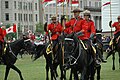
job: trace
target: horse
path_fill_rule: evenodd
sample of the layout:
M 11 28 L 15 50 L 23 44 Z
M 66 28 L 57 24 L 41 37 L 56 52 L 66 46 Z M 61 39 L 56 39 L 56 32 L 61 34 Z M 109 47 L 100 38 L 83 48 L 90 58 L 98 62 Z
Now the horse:
M 96 52 L 96 58 L 99 64 L 98 63 L 95 67 L 95 69 L 97 73 L 97 80 L 100 80 L 101 76 L 100 78 L 101 66 L 102 59 L 101 61 L 102 58 L 103 60 L 103 44 L 101 39 L 102 35 L 98 33 L 97 32 L 96 37 L 93 42 L 95 46 Z
M 80 80 L 88 80 L 90 78 L 92 80 L 94 80 L 94 64 L 93 59 L 90 53 L 88 52 L 90 51 L 94 51 L 92 50 L 91 49 L 90 47 L 89 49 L 91 50 L 87 51 L 88 50 L 88 48 L 87 46 L 87 50 L 86 49 L 85 51 L 86 47 L 83 42 L 78 40 L 76 35 L 73 34 L 71 37 L 67 37 L 68 39 L 65 38 L 64 47 L 65 50 L 64 51 L 65 60 L 63 61 L 65 61 L 64 65 L 64 69 L 67 70 L 67 69 L 71 69 L 70 80 L 72 80 L 72 72 L 74 75 L 74 80 L 79 80 L 78 73 L 82 73 L 81 74 Z
M 14 64 L 15 64 L 17 59 L 18 59 L 17 56 L 21 49 L 24 49 L 28 51 L 29 52 L 35 51 L 33 50 L 34 48 L 33 43 L 31 43 L 30 39 L 26 38 L 22 38 L 24 39 L 19 39 L 15 41 L 8 44 L 7 45 L 5 48 L 7 49 L 5 50 L 3 55 L 2 56 L 2 61 L 4 64 L 5 66 L 6 64 L 6 68 L 4 80 L 7 80 L 10 69 L 12 69 L 16 71 L 19 75 L 21 80 L 24 80 L 21 72 Z
M 106 57 L 106 61 L 109 57 L 109 56 L 113 55 L 112 56 L 113 63 L 112 70 L 115 70 L 115 53 L 118 52 L 119 60 L 119 70 L 120 68 L 120 48 L 119 50 L 120 46 L 120 35 L 117 39 L 117 41 L 116 45 L 113 45 L 113 44 L 110 46 L 109 47 L 107 50 L 108 55 Z M 113 47 L 115 48 L 112 48 Z
M 50 70 L 51 76 L 51 80 L 53 80 L 53 78 L 56 80 L 57 80 L 58 75 L 57 70 L 58 64 L 60 66 L 61 74 L 61 80 L 63 80 L 63 77 L 65 79 L 67 78 L 63 75 L 65 74 L 63 71 L 62 61 L 60 60 L 62 60 L 61 55 L 62 57 L 61 52 L 62 48 L 61 50 L 61 44 L 58 43 L 55 48 L 56 50 L 53 52 L 48 52 L 47 54 L 47 49 L 50 49 L 48 47 L 50 43 L 49 42 L 45 44 L 40 45 L 42 44 L 36 46 L 35 52 L 36 51 L 34 58 L 34 62 L 36 60 L 43 55 L 44 55 L 46 62 L 46 80 L 49 80 L 49 68 Z M 60 48 L 57 47 L 58 45 L 59 47 Z
M 61 76 L 61 80 L 64 78 L 65 79 L 66 79 L 65 76 L 62 75 L 64 75 L 63 70 L 62 63 L 61 59 L 62 61 L 61 56 L 62 56 L 61 53 L 62 48 L 61 47 L 61 42 L 57 43 L 55 47 L 52 49 L 51 48 L 51 45 L 48 44 L 52 44 L 50 42 L 50 38 L 49 41 L 49 42 L 43 45 L 38 45 L 36 50 L 36 54 L 34 58 L 34 60 L 35 60 L 43 55 L 44 55 L 44 56 L 46 60 L 46 80 L 49 80 L 49 74 L 48 76 L 49 70 L 50 68 L 51 72 L 50 70 L 51 74 L 51 80 L 53 80 L 53 78 L 56 80 L 58 76 L 57 71 L 57 67 L 60 63 Z M 47 29 L 47 21 L 44 25 L 44 30 L 46 33 Z M 48 45 L 50 50 L 51 49 L 52 50 L 50 52 L 46 52 L 47 48 L 48 49 Z M 57 41 L 60 41 L 60 37 L 59 40 Z

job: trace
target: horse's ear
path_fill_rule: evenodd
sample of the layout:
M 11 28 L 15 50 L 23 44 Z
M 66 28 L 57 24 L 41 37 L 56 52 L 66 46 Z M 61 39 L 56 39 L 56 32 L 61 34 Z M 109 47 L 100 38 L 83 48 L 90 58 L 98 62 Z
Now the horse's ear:
M 47 21 L 44 25 L 44 31 L 47 32 L 48 31 L 47 28 Z

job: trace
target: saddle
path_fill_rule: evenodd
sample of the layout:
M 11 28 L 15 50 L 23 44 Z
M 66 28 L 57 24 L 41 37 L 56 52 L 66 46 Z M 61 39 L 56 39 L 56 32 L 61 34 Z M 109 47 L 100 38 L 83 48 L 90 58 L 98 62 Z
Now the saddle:
M 88 48 L 88 45 L 86 44 L 81 40 L 80 41 L 80 42 L 85 50 L 89 49 Z M 92 48 L 94 52 L 95 54 L 96 52 L 96 50 L 94 46 L 92 44 Z
M 58 49 L 58 44 L 56 44 L 53 50 L 53 45 L 49 44 L 48 45 L 46 49 L 46 52 L 47 54 L 54 53 L 56 50 L 57 52 L 56 47 Z
M 52 48 L 51 44 L 49 44 L 46 49 L 46 53 L 48 54 L 52 53 Z

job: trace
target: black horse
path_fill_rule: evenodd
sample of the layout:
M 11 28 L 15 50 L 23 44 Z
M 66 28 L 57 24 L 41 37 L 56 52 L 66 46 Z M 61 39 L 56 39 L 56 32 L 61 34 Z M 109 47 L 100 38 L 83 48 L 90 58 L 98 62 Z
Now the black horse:
M 110 56 L 112 55 L 113 63 L 112 70 L 115 70 L 115 53 L 118 52 L 119 58 L 119 70 L 120 68 L 120 36 L 116 39 L 118 39 L 117 42 L 117 44 L 116 42 L 114 46 L 112 45 L 110 45 L 108 50 L 106 51 L 108 51 L 108 55 L 107 55 L 106 59 Z M 114 47 L 114 48 L 113 49 L 113 47 Z
M 102 39 L 101 41 L 102 35 L 98 33 L 97 32 L 96 37 L 93 42 L 95 46 L 96 52 L 96 58 L 98 62 L 98 65 L 97 63 L 95 67 L 97 68 L 95 68 L 97 75 L 97 80 L 100 80 L 101 76 L 100 78 L 101 68 L 101 63 L 103 59 L 103 46 Z
M 48 50 L 48 45 L 50 50 L 52 48 L 49 46 L 50 42 L 50 38 L 49 41 L 49 42 L 43 45 L 40 45 L 36 46 L 36 50 L 35 59 L 33 60 L 35 60 L 43 55 L 44 55 L 44 56 L 46 60 L 46 80 L 49 80 L 49 75 L 48 72 L 49 74 L 49 70 L 50 68 L 51 76 L 51 80 L 55 79 L 56 80 L 58 76 L 57 72 L 57 68 L 60 63 L 61 76 L 61 80 L 64 78 L 65 79 L 66 79 L 65 76 L 62 76 L 66 73 L 63 72 L 63 67 L 62 63 L 61 59 L 62 61 L 61 55 L 62 57 L 61 53 L 62 55 L 62 50 L 61 41 L 59 37 L 59 41 L 58 39 L 59 43 L 57 43 L 55 47 L 49 52 L 46 52 L 47 48 Z M 45 33 L 47 30 L 47 23 L 45 23 L 44 28 Z
M 65 54 L 65 60 L 64 69 L 69 69 L 69 68 L 71 69 L 71 73 L 70 80 L 72 80 L 72 72 L 74 75 L 74 80 L 79 80 L 78 73 L 81 73 L 81 77 L 80 80 L 88 80 L 90 77 L 90 80 L 94 80 L 94 72 L 95 74 L 94 68 L 94 64 L 93 59 L 90 53 L 88 52 L 93 51 L 90 47 L 88 49 L 88 46 L 84 45 L 83 42 L 79 41 L 77 38 L 77 36 L 73 34 L 69 39 L 69 36 L 67 40 L 66 38 L 64 44 L 65 49 L 64 53 L 65 52 L 64 56 Z M 86 49 L 88 50 L 85 50 Z
M 62 51 L 61 44 L 58 43 L 54 49 L 53 48 L 53 52 L 49 52 L 51 53 L 47 52 L 47 48 L 48 50 L 49 48 L 48 49 L 49 43 L 45 43 L 47 44 L 37 45 L 35 51 L 36 49 L 35 58 L 34 56 L 34 61 L 43 55 L 44 55 L 46 62 L 46 80 L 49 80 L 49 71 L 50 69 L 51 79 L 52 80 L 54 80 L 52 79 L 57 80 L 58 75 L 57 70 L 58 64 L 60 67 L 61 75 L 60 79 L 61 77 L 61 80 L 66 79 L 66 77 L 64 75 L 65 73 L 63 69 L 62 60 L 62 56 L 61 53 L 62 53 L 61 49 Z
M 8 46 L 4 47 L 6 48 L 6 52 L 5 50 L 4 53 L 2 56 L 2 61 L 4 64 L 5 66 L 6 64 L 6 69 L 5 76 L 4 80 L 7 80 L 8 75 L 10 70 L 11 69 L 15 70 L 19 75 L 21 80 L 24 80 L 22 76 L 21 71 L 14 65 L 17 59 L 17 56 L 21 49 L 24 49 L 28 51 L 29 52 L 33 51 L 34 46 L 33 45 L 30 40 L 31 39 L 25 38 L 21 39 L 20 39 L 6 45 Z

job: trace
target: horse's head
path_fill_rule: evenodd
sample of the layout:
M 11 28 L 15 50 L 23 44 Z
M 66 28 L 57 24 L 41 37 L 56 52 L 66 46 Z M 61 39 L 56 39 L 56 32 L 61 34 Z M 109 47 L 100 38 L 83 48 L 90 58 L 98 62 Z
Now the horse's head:
M 73 56 L 76 52 L 77 43 L 76 42 L 73 38 L 65 38 L 64 43 L 64 56 L 65 60 L 64 69 L 66 69 L 70 68 L 71 64 L 74 63 L 75 59 L 73 59 L 74 57 Z
M 23 38 L 24 42 L 24 49 L 30 53 L 33 53 L 35 48 L 35 46 L 33 42 L 28 38 Z

